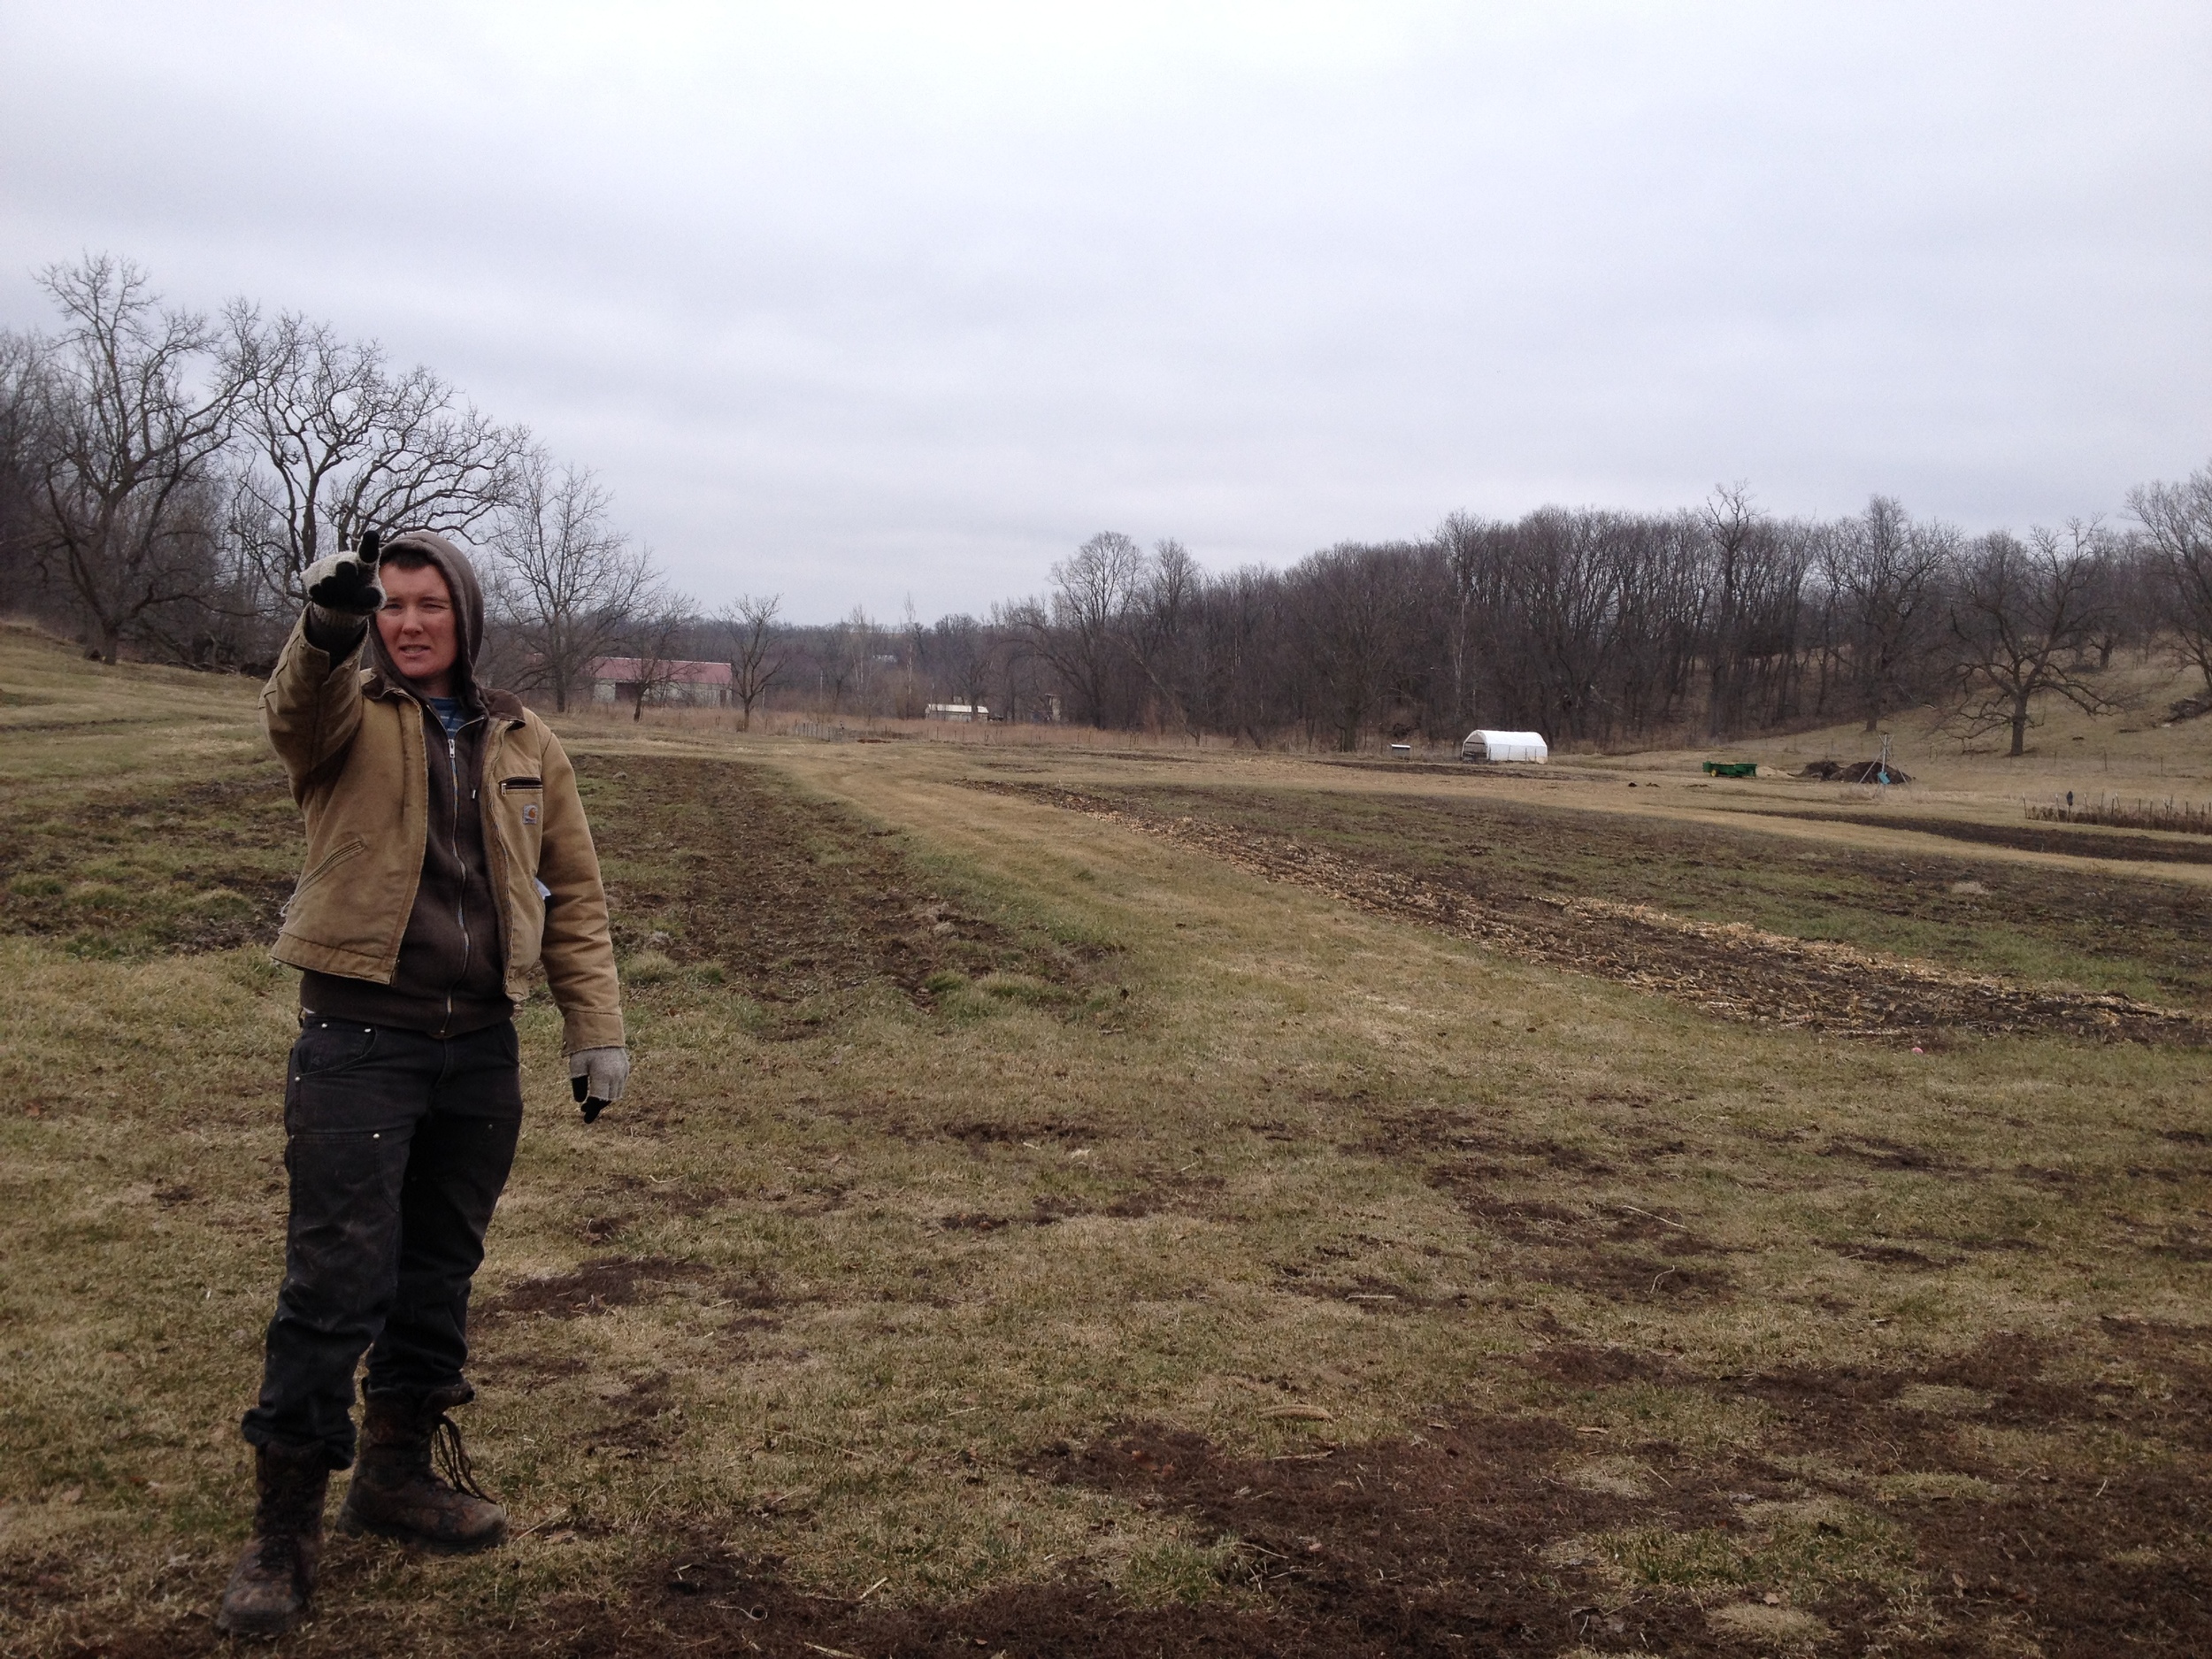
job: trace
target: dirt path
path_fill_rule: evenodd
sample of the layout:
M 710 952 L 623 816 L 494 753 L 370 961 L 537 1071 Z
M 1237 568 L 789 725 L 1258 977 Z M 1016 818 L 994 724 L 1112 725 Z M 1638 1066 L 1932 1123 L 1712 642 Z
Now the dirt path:
M 2212 1026 L 2198 1017 L 2112 995 L 2024 986 L 1835 943 L 1802 940 L 1741 925 L 1691 921 L 1647 906 L 1583 897 L 1477 895 L 1463 888 L 1376 866 L 1287 837 L 1153 810 L 1129 799 L 1041 785 L 979 781 L 972 787 L 1095 817 L 1208 853 L 1251 873 L 1323 891 L 1373 914 L 1422 923 L 1530 960 L 1660 993 L 1724 1018 L 1854 1037 L 1900 1040 L 1955 1033 L 2014 1033 L 2043 1032 L 2195 1045 L 2212 1038 Z

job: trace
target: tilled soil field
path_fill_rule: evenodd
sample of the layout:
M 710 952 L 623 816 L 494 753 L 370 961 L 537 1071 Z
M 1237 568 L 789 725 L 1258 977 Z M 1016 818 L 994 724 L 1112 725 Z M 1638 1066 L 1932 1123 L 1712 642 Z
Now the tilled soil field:
M 657 950 L 682 966 L 716 972 L 764 1005 L 780 1010 L 885 982 L 926 1008 L 954 981 L 1010 974 L 1033 982 L 1027 1000 L 1075 1003 L 1098 981 L 1112 953 L 1012 930 L 939 890 L 905 855 L 895 835 L 831 803 L 800 796 L 777 773 L 743 763 L 631 756 L 610 762 L 586 754 L 576 764 L 605 869 L 618 950 Z M 273 763 L 236 779 L 191 785 L 157 795 L 115 789 L 59 806 L 33 805 L 0 816 L 0 930 L 60 938 L 81 955 L 136 956 L 219 950 L 273 941 L 304 845 L 297 810 Z
M 1108 819 L 1206 852 L 1265 878 L 1320 889 L 1374 914 L 1417 921 L 1525 958 L 1663 994 L 1723 1017 L 1855 1037 L 1932 1041 L 1951 1033 L 2010 1033 L 2041 1032 L 2193 1044 L 2212 1039 L 2212 1025 L 2196 1014 L 2144 1003 L 2124 995 L 2024 985 L 1827 941 L 1801 939 L 1743 924 L 1691 920 L 1650 906 L 1594 896 L 1513 891 L 1480 872 L 1451 878 L 1431 863 L 1411 869 L 1386 846 L 1347 852 L 1238 821 L 1248 797 L 1071 790 L 1051 786 L 982 781 L 972 786 Z M 1608 834 L 1635 828 L 1608 819 Z M 1281 821 L 1281 797 L 1269 803 Z M 2185 895 L 2160 895 L 2185 906 Z
M 1780 817 L 1811 822 L 1837 823 L 1916 833 L 1970 843 L 2076 856 L 2148 863 L 2212 864 L 2212 843 L 2124 831 L 2052 826 L 2035 824 L 2000 825 L 1918 815 L 1758 808 L 1743 810 L 1747 816 Z
M 895 831 L 872 826 L 836 803 L 799 796 L 776 772 L 743 763 L 631 755 L 614 759 L 581 756 L 577 765 L 601 849 L 619 951 L 657 950 L 681 965 L 720 974 L 766 1007 L 784 1011 L 778 1028 L 795 1032 L 809 1023 L 803 1003 L 885 982 L 920 1006 L 931 1006 L 956 982 L 1018 975 L 1037 1000 L 1078 1004 L 1101 980 L 1112 952 L 1014 930 L 948 895 L 908 858 Z

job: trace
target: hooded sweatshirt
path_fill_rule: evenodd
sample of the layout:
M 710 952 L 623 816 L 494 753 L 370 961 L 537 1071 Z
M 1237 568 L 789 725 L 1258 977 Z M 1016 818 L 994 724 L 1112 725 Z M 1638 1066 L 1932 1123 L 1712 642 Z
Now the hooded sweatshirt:
M 424 726 L 429 820 L 422 872 L 390 985 L 308 970 L 302 980 L 302 1007 L 318 1016 L 452 1036 L 498 1024 L 514 1011 L 504 987 L 504 951 L 478 803 L 488 708 L 474 672 L 484 635 L 482 588 L 466 557 L 446 538 L 424 530 L 400 534 L 383 545 L 382 561 L 410 552 L 426 556 L 444 578 L 452 599 L 458 647 L 451 680 L 461 728 L 451 734 L 428 699 L 398 672 L 373 619 L 367 627 L 366 657 L 377 673 L 365 695 L 409 699 L 419 705 Z

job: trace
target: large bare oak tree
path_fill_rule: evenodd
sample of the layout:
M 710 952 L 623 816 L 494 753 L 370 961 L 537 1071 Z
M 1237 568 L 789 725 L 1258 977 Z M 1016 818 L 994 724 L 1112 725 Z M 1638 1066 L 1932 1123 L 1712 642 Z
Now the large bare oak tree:
M 28 463 L 40 510 L 36 547 L 72 593 L 101 658 L 112 664 L 126 635 L 162 608 L 206 597 L 215 580 L 215 553 L 205 507 L 237 411 L 242 387 L 234 370 L 215 349 L 217 337 L 203 316 L 163 306 L 143 270 L 128 261 L 96 254 L 73 265 L 51 265 L 38 278 L 65 319 L 59 336 L 40 342 L 25 380 L 34 411 Z

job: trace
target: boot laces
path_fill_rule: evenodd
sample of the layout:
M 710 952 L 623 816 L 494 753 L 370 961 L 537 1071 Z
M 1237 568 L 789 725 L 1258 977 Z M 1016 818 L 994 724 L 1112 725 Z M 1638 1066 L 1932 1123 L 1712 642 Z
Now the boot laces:
M 432 1444 L 439 1471 L 451 1487 L 487 1502 L 496 1502 L 478 1482 L 457 1425 L 447 1413 L 441 1412 L 432 1428 Z

